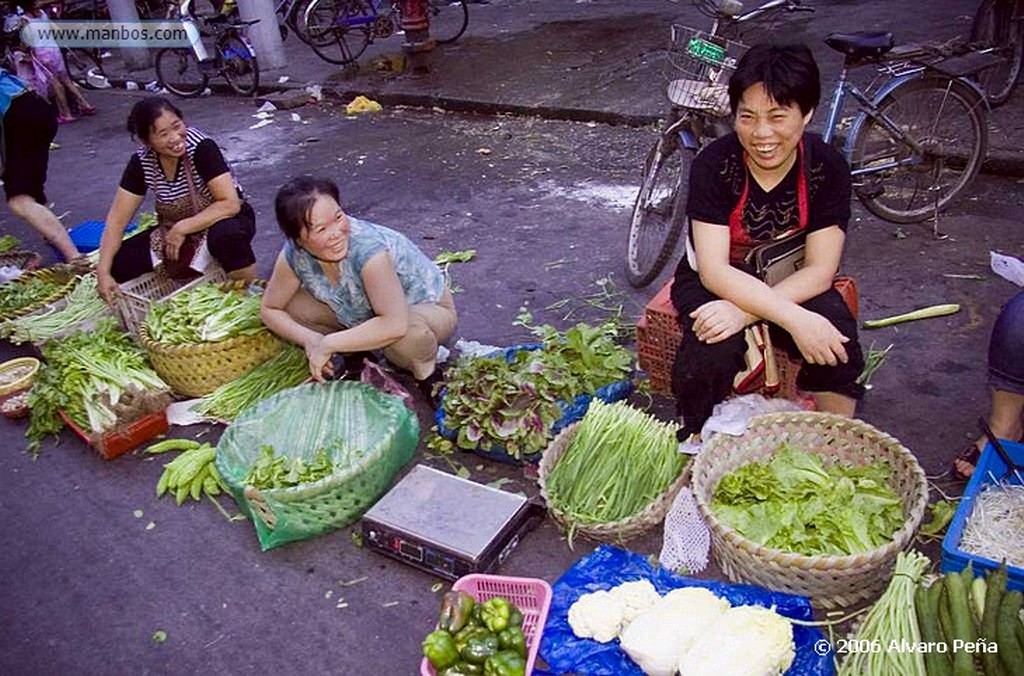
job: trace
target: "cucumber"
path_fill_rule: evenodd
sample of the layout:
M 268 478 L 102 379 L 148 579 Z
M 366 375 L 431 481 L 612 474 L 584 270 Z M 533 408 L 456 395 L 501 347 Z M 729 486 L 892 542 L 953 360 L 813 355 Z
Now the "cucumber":
M 1017 627 L 1021 622 L 1018 614 L 1024 600 L 1020 591 L 1015 591 L 1005 594 L 999 608 L 997 632 L 999 644 L 999 658 L 1008 674 L 1024 674 L 1024 652 L 1017 636 Z
M 1002 599 L 1005 593 L 1007 580 L 1007 570 L 1005 565 L 989 574 L 988 579 L 984 604 L 984 611 L 981 624 L 980 637 L 992 641 L 999 643 L 997 631 L 997 620 Z M 998 653 L 981 652 L 981 657 L 986 676 L 1001 676 L 1005 673 L 1002 668 Z
M 919 585 L 915 591 L 915 605 L 919 629 L 922 641 L 933 644 L 943 641 L 939 621 L 937 607 L 941 595 L 942 587 L 941 582 L 937 580 L 929 589 Z M 936 651 L 928 650 L 923 655 L 927 676 L 953 676 L 952 665 L 948 653 L 940 653 Z
M 944 578 L 946 597 L 953 633 L 952 639 L 949 643 L 952 650 L 954 640 L 960 640 L 963 645 L 974 643 L 977 639 L 977 634 L 968 601 L 967 590 L 964 584 L 964 576 L 957 574 L 947 574 Z M 973 656 L 964 650 L 954 651 L 953 657 L 954 675 L 959 676 L 973 676 L 977 673 L 974 667 Z

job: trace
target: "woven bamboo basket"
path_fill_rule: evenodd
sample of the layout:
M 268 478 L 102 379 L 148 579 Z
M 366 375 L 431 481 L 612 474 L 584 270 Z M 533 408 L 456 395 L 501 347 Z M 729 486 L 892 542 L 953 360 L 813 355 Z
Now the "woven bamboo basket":
M 871 600 L 888 584 L 897 554 L 909 545 L 922 519 L 928 501 L 928 487 L 924 472 L 910 451 L 894 438 L 861 421 L 827 413 L 805 412 L 763 414 L 753 418 L 743 436 L 717 435 L 705 444 L 693 464 L 692 488 L 700 511 L 710 529 L 715 561 L 730 580 L 810 597 L 815 605 L 824 608 L 852 606 Z M 902 500 L 905 522 L 889 543 L 866 553 L 846 556 L 807 556 L 765 547 L 748 540 L 716 518 L 709 506 L 720 478 L 741 466 L 768 458 L 785 442 L 804 451 L 816 453 L 829 463 L 865 464 L 884 461 L 892 466 L 891 487 Z
M 159 266 L 154 272 L 148 273 L 120 285 L 120 290 L 116 298 L 115 305 L 123 326 L 132 335 L 137 336 L 152 303 L 175 293 L 189 289 L 206 282 L 227 282 L 228 276 L 219 265 L 213 263 L 202 276 L 190 281 L 179 280 L 169 277 L 164 270 L 163 266 Z
M 13 319 L 33 313 L 62 298 L 70 292 L 74 286 L 76 278 L 76 271 L 68 265 L 58 265 L 53 267 L 29 271 L 4 285 L 14 290 L 33 279 L 42 279 L 56 284 L 52 293 L 46 297 L 5 314 L 0 315 L 0 319 Z
M 139 344 L 146 350 L 153 368 L 175 393 L 183 396 L 198 397 L 208 394 L 224 384 L 238 378 L 275 355 L 283 347 L 280 339 L 267 329 L 250 336 L 240 336 L 221 341 L 188 345 L 168 345 L 152 340 L 144 323 L 138 327 Z M 245 282 L 228 282 L 226 287 L 240 290 L 245 288 Z
M 561 431 L 551 442 L 542 454 L 538 467 L 538 480 L 541 493 L 548 505 L 548 511 L 553 520 L 566 530 L 573 529 L 575 533 L 584 535 L 594 540 L 606 542 L 622 542 L 640 536 L 663 521 L 676 495 L 687 482 L 689 468 L 684 468 L 679 477 L 660 495 L 640 511 L 633 515 L 615 522 L 603 523 L 573 523 L 566 514 L 551 504 L 546 487 L 547 478 L 571 444 L 580 423 L 574 423 Z

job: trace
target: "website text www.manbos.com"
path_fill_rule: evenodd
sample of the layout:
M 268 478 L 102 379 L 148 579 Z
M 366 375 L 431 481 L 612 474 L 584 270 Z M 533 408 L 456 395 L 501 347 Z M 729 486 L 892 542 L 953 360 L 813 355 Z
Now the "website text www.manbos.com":
M 194 25 L 175 21 L 142 21 L 122 22 L 100 21 L 29 23 L 23 28 L 21 34 L 22 40 L 30 47 L 91 48 L 181 48 L 188 47 L 200 39 L 198 31 Z

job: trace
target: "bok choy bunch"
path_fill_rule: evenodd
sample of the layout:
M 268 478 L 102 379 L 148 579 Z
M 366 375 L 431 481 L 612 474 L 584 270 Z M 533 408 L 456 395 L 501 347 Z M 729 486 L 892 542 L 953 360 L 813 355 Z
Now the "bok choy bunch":
M 37 452 L 41 440 L 49 433 L 56 434 L 64 426 L 57 411 L 61 410 L 80 427 L 99 434 L 164 407 L 169 400 L 169 388 L 152 369 L 144 352 L 119 327 L 113 318 L 99 321 L 93 331 L 75 333 L 65 338 L 48 342 L 43 349 L 44 361 L 28 399 L 32 417 L 26 435 L 29 440 L 29 452 Z
M 206 342 L 217 342 L 244 335 L 254 335 L 266 329 L 260 318 L 261 294 L 222 288 L 219 284 L 205 283 L 152 304 L 145 320 L 145 327 L 151 339 L 162 344 L 179 345 L 188 345 Z

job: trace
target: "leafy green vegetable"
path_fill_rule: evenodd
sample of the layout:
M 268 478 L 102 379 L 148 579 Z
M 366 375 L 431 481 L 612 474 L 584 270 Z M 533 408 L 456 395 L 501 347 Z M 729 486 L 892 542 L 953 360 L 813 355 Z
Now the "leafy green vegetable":
M 310 377 L 308 363 L 304 350 L 292 344 L 285 344 L 275 356 L 241 376 L 219 387 L 211 393 L 204 396 L 193 409 L 202 415 L 219 420 L 233 420 L 245 409 L 277 392 L 300 384 Z
M 216 342 L 244 335 L 253 335 L 267 330 L 260 318 L 260 307 L 261 299 L 259 294 L 223 289 L 219 284 L 205 283 L 184 292 L 173 295 L 166 299 L 153 303 L 146 316 L 145 325 L 150 338 L 159 343 L 177 345 L 187 345 L 208 342 Z
M 244 483 L 260 489 L 293 487 L 301 484 L 314 482 L 333 473 L 334 465 L 330 451 L 326 448 L 320 449 L 309 464 L 300 457 L 289 460 L 284 455 L 276 455 L 273 446 L 265 445 L 260 450 L 260 456 L 247 475 Z
M 0 236 L 0 253 L 6 253 L 16 249 L 20 246 L 20 242 L 18 238 L 12 235 L 7 234 L 7 235 Z
M 578 324 L 568 329 L 564 334 L 549 326 L 536 327 L 535 331 L 543 340 L 541 350 L 519 350 L 508 362 L 501 354 L 488 357 L 463 358 L 448 372 L 444 407 L 446 428 L 457 430 L 456 446 L 467 450 L 503 448 L 515 458 L 542 451 L 550 440 L 552 425 L 564 415 L 559 401 L 570 402 L 580 395 L 593 393 L 600 388 L 628 377 L 632 368 L 633 354 L 615 343 L 616 328 L 612 323 L 596 326 Z M 431 448 L 436 448 L 440 442 L 430 442 Z
M 34 276 L 29 278 L 20 278 L 7 283 L 0 285 L 0 315 L 10 314 L 46 300 L 65 284 L 65 280 L 39 277 Z
M 747 464 L 724 476 L 716 488 L 711 507 L 716 516 L 747 538 L 768 547 L 808 555 L 848 555 L 869 551 L 891 540 L 904 521 L 901 500 L 887 483 L 892 470 L 887 462 L 855 466 L 825 465 L 819 457 L 783 444 L 769 461 Z

